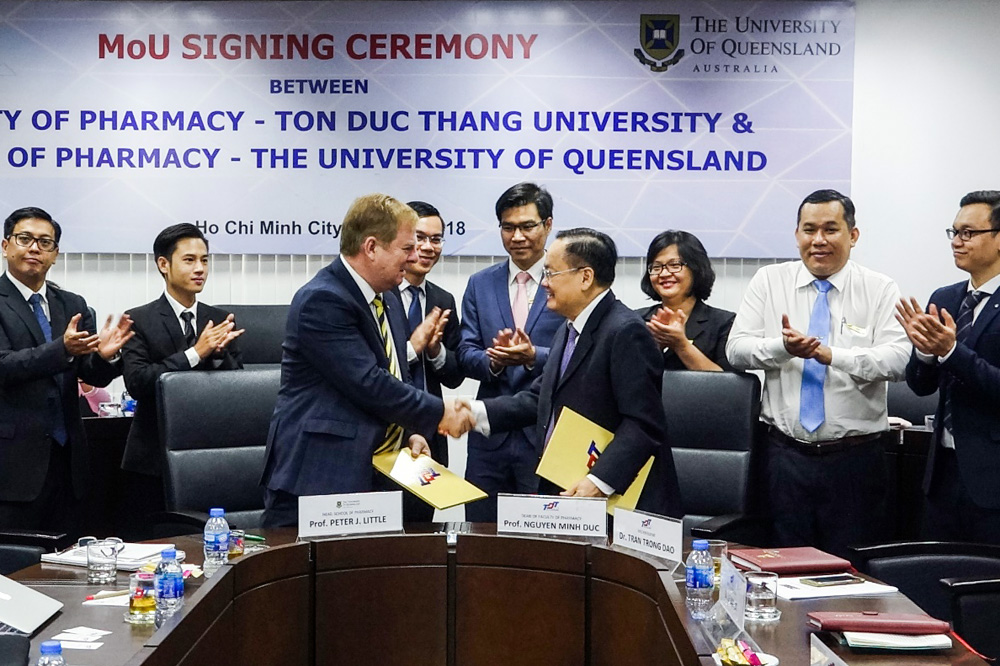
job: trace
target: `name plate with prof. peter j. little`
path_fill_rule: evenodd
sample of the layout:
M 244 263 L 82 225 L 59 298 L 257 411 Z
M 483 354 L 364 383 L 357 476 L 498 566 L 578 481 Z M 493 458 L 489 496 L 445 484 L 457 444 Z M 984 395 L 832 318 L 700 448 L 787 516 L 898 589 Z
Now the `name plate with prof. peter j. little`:
M 602 498 L 498 494 L 497 532 L 581 537 L 606 539 L 607 522 L 606 499 Z
M 305 496 L 299 497 L 299 514 L 298 537 L 315 537 L 365 533 L 396 532 L 402 531 L 402 491 L 392 491 L 390 492 L 377 492 Z

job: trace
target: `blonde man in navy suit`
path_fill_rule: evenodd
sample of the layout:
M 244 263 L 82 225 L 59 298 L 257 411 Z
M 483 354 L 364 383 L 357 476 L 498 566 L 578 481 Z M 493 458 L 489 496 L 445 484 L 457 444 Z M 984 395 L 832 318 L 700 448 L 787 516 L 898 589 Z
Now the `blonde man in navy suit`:
M 897 315 L 915 349 L 906 368 L 906 383 L 920 396 L 940 391 L 934 434 L 924 481 L 925 503 L 923 524 L 924 538 L 935 540 L 967 541 L 1000 544 L 1000 492 L 996 491 L 1000 470 L 1000 295 L 1000 191 L 978 191 L 967 194 L 960 202 L 960 208 L 952 227 L 947 230 L 956 267 L 968 273 L 969 279 L 934 291 L 925 313 L 914 299 L 900 301 Z

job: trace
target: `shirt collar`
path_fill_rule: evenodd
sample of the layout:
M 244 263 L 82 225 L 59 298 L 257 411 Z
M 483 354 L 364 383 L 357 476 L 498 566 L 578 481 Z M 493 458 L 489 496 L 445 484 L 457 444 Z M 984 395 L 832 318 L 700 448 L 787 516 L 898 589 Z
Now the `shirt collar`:
M 404 282 L 400 286 L 400 292 L 407 290 L 411 286 L 415 287 L 420 290 L 421 293 L 425 292 L 426 279 L 419 284 L 414 284 L 407 278 L 409 277 L 404 276 Z
M 849 260 L 840 271 L 826 278 L 838 292 L 843 292 L 848 274 L 854 264 Z M 809 272 L 804 263 L 800 262 L 798 268 L 795 278 L 795 287 L 798 289 L 812 285 L 817 278 Z
M 174 313 L 176 318 L 181 319 L 181 313 L 188 310 L 194 314 L 194 320 L 197 321 L 197 308 L 198 302 L 196 297 L 195 303 L 189 308 L 186 307 L 169 294 L 169 292 L 165 291 L 164 295 L 167 301 Z
M 587 322 L 601 300 L 606 297 L 611 289 L 606 289 L 595 297 L 577 316 L 571 323 L 578 334 L 582 334 Z
M 970 279 L 967 286 L 967 291 L 978 291 L 990 295 L 995 293 L 1000 287 L 1000 274 L 998 274 L 979 287 L 978 289 L 974 289 Z
M 8 277 L 26 301 L 35 293 L 38 293 L 41 297 L 43 302 L 47 303 L 47 283 L 43 281 L 42 285 L 39 290 L 35 292 L 15 278 L 10 272 L 7 272 Z
M 542 277 L 542 271 L 544 267 L 545 254 L 541 257 L 534 265 L 528 268 L 526 272 L 530 275 L 532 279 L 536 284 L 540 284 Z M 512 260 L 508 260 L 508 285 L 516 284 L 516 277 L 521 271 Z
M 362 278 L 348 261 L 342 259 L 342 262 L 348 272 L 359 288 L 366 303 L 371 304 L 376 294 L 375 290 Z

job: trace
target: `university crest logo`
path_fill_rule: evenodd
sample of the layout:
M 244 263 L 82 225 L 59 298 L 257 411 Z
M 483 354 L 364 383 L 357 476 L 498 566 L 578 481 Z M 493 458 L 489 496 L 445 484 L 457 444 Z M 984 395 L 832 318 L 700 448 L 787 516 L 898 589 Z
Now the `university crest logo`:
M 654 72 L 662 72 L 678 62 L 686 54 L 683 49 L 677 50 L 680 39 L 680 15 L 650 14 L 642 14 L 640 18 L 639 33 L 639 41 L 641 48 L 634 49 L 634 54 L 641 63 L 647 66 Z

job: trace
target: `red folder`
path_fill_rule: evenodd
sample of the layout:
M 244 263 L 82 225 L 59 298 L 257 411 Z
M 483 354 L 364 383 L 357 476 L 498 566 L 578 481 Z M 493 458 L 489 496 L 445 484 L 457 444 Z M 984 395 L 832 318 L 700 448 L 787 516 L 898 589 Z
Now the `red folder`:
M 851 565 L 848 561 L 812 547 L 792 547 L 790 548 L 760 549 L 731 549 L 728 554 L 733 563 L 747 569 L 772 572 L 784 575 L 845 572 L 851 569 Z
M 849 631 L 917 635 L 940 634 L 950 632 L 950 624 L 924 614 L 884 613 L 873 611 L 825 611 L 807 613 L 809 625 L 827 631 Z

